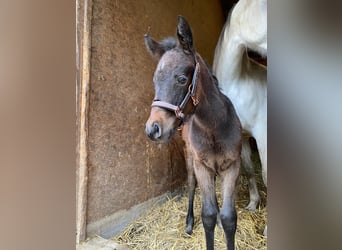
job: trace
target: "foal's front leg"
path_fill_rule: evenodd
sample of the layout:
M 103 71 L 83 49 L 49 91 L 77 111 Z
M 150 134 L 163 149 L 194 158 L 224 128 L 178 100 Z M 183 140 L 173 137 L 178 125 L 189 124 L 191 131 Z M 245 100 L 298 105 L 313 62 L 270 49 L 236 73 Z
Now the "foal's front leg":
M 188 125 L 185 124 L 183 128 L 182 135 L 183 140 L 185 143 L 184 152 L 186 161 L 186 165 L 188 177 L 187 176 L 188 182 L 188 191 L 189 193 L 188 208 L 186 220 L 186 233 L 190 235 L 192 234 L 194 222 L 194 218 L 193 207 L 194 199 L 196 184 L 196 180 L 194 171 L 193 154 L 191 150 L 191 145 L 189 139 L 189 129 Z
M 221 177 L 222 179 L 221 184 L 222 188 L 223 204 L 220 213 L 221 220 L 223 228 L 225 233 L 226 239 L 226 245 L 228 250 L 231 250 L 235 249 L 235 235 L 237 224 L 237 215 L 235 207 L 235 194 L 236 182 L 239 174 L 240 164 L 240 160 L 236 160 L 230 167 L 221 173 Z
M 205 231 L 206 241 L 206 250 L 214 250 L 214 230 L 216 225 L 217 219 L 218 210 L 217 201 L 215 190 L 215 173 L 207 168 L 207 167 L 195 161 L 194 167 L 197 180 L 201 192 L 202 204 L 201 214 L 203 226 Z
M 186 154 L 187 159 L 186 160 L 187 165 L 188 181 L 188 188 L 189 196 L 188 205 L 188 209 L 186 221 L 186 233 L 190 235 L 192 234 L 194 222 L 194 218 L 193 207 L 194 199 L 196 184 L 196 180 L 194 172 L 193 160 L 192 156 L 188 151 Z

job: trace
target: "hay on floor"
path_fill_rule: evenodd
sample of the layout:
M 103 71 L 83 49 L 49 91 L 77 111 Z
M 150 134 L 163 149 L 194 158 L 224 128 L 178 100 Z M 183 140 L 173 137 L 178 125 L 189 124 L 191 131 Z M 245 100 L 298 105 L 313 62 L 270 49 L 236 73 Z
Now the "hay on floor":
M 168 201 L 161 205 L 157 205 L 141 217 L 126 227 L 119 235 L 115 236 L 112 240 L 128 246 L 132 249 L 156 249 L 160 250 L 185 249 L 205 249 L 205 238 L 204 231 L 200 216 L 201 206 L 199 190 L 196 190 L 194 205 L 194 209 L 195 223 L 192 235 L 185 234 L 185 223 L 188 204 L 188 194 L 186 190 L 183 193 L 172 198 L 170 197 Z M 267 212 L 266 211 L 266 193 L 260 177 L 257 179 L 261 201 L 256 211 L 251 213 L 243 208 L 248 204 L 249 198 L 248 187 L 247 185 L 248 181 L 246 177 L 241 175 L 239 181 L 236 203 L 238 218 L 237 232 L 235 237 L 236 243 L 236 249 L 267 249 L 266 237 L 261 236 L 266 223 Z M 215 249 L 225 249 L 225 239 L 223 229 L 216 226 L 215 233 Z M 220 186 L 218 182 L 217 191 L 219 206 L 222 202 L 220 192 Z

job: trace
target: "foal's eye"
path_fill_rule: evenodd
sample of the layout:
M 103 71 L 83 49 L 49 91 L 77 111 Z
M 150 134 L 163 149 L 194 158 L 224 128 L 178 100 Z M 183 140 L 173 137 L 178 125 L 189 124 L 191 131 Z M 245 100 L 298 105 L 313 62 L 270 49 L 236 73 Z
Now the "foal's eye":
M 177 82 L 182 85 L 186 84 L 187 80 L 187 79 L 188 78 L 183 75 L 182 75 L 177 78 Z

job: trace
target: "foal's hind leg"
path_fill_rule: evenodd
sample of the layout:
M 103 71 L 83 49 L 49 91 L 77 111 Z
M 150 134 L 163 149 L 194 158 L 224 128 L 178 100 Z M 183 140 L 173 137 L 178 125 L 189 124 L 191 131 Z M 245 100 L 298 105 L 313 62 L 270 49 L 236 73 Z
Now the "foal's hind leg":
M 201 216 L 206 238 L 206 250 L 214 250 L 214 231 L 216 224 L 218 211 L 217 204 L 217 200 L 215 190 L 215 173 L 209 170 L 206 166 L 196 163 L 195 168 L 195 172 L 199 187 L 200 187 L 202 203 Z
M 196 180 L 194 170 L 193 156 L 190 142 L 189 141 L 189 128 L 186 124 L 185 126 L 184 124 L 182 132 L 182 137 L 185 143 L 184 151 L 186 162 L 188 185 L 189 198 L 188 203 L 188 208 L 186 220 L 186 233 L 188 234 L 192 234 L 192 233 L 194 222 L 193 205 L 195 192 L 196 184 Z
M 240 164 L 240 160 L 235 161 L 229 168 L 224 171 L 220 173 L 222 180 L 222 188 L 223 204 L 220 213 L 221 220 L 224 231 L 225 232 L 227 249 L 233 250 L 235 246 L 235 236 L 237 221 L 237 216 L 235 206 L 235 191 L 236 183 L 239 173 Z
M 248 205 L 244 208 L 251 211 L 255 211 L 258 204 L 260 200 L 260 195 L 259 195 L 255 176 L 254 165 L 251 159 L 251 148 L 249 143 L 249 139 L 248 137 L 244 137 L 242 143 L 242 148 L 241 155 L 242 165 L 246 171 L 247 172 L 248 180 L 248 184 L 250 200 Z

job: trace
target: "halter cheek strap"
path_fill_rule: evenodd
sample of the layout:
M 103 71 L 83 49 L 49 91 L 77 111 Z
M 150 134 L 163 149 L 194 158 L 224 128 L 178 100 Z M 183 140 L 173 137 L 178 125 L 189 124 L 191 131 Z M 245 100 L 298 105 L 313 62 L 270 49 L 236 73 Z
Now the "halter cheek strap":
M 192 100 L 195 107 L 198 103 L 198 101 L 195 97 L 195 93 L 197 84 L 197 77 L 200 70 L 199 63 L 197 60 L 196 54 L 195 56 L 195 69 L 193 75 L 191 84 L 189 86 L 187 94 L 185 96 L 179 105 L 174 105 L 170 103 L 164 101 L 156 100 L 152 103 L 151 107 L 158 107 L 166 109 L 175 112 L 176 117 L 181 120 L 184 120 L 185 115 L 183 111 L 188 102 L 190 98 L 190 96 Z

